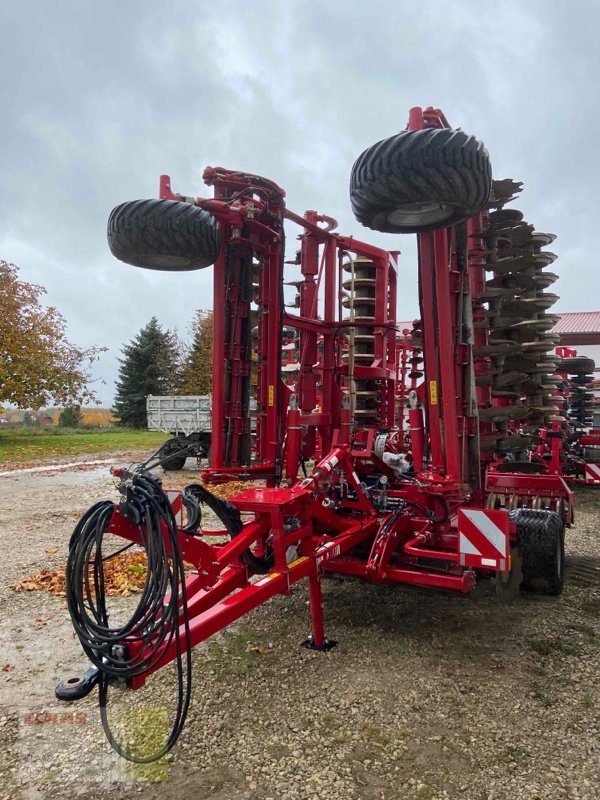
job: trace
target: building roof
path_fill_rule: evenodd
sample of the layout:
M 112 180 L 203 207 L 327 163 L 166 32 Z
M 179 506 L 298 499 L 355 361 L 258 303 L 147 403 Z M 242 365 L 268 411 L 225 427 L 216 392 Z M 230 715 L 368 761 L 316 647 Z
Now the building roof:
M 560 335 L 562 345 L 593 344 L 600 344 L 600 311 L 589 311 L 587 312 L 566 312 L 559 315 L 559 320 L 553 327 L 550 332 Z
M 552 333 L 582 333 L 591 334 L 595 333 L 600 334 L 600 311 L 590 311 L 588 312 L 568 312 L 560 314 L 560 319 L 552 329 Z
M 600 311 L 587 311 L 585 312 L 567 312 L 559 314 L 559 319 L 550 332 L 561 336 L 561 344 L 567 346 L 581 344 L 600 344 Z M 406 329 L 411 330 L 413 326 L 412 321 L 399 321 L 398 326 L 399 331 Z

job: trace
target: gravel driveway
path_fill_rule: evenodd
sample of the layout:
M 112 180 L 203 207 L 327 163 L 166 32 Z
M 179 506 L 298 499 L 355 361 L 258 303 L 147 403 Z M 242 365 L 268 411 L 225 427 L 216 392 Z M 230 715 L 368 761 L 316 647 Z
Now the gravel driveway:
M 106 464 L 65 471 L 0 476 L 0 733 L 2 737 L 0 797 L 42 798 L 88 796 L 101 799 L 137 796 L 165 800 L 386 800 L 453 798 L 472 800 L 542 800 L 600 798 L 600 490 L 578 491 L 576 526 L 567 533 L 568 575 L 565 593 L 557 599 L 526 595 L 511 606 L 498 605 L 491 587 L 482 584 L 468 597 L 410 589 L 373 587 L 351 582 L 323 581 L 327 632 L 339 645 L 326 655 L 297 647 L 309 630 L 305 587 L 300 583 L 292 597 L 277 597 L 194 651 L 194 695 L 185 731 L 165 765 L 150 769 L 126 767 L 107 750 L 98 718 L 96 693 L 74 705 L 58 705 L 52 692 L 57 681 L 87 665 L 73 634 L 64 599 L 39 592 L 15 592 L 10 585 L 44 568 L 64 565 L 69 536 L 77 517 L 94 501 L 116 495 Z M 164 669 L 140 693 L 114 693 L 114 722 L 126 706 L 172 708 L 175 684 L 173 673 Z M 178 485 L 196 477 L 192 460 Z

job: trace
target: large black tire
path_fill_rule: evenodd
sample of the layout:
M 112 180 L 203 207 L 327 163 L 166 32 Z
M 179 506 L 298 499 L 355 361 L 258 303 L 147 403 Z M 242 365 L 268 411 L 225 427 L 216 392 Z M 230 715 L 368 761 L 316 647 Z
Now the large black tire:
M 205 268 L 214 263 L 219 250 L 219 229 L 215 218 L 205 210 L 184 202 L 152 199 L 126 202 L 113 209 L 108 220 L 107 234 L 109 247 L 114 256 L 125 263 L 148 269 L 170 271 L 184 271 Z
M 350 195 L 353 211 L 357 220 L 367 227 L 382 232 L 412 233 L 446 227 L 460 223 L 485 208 L 489 200 L 492 184 L 490 159 L 483 143 L 459 130 L 447 129 L 425 129 L 414 131 L 406 131 L 376 144 L 364 151 L 352 168 L 350 184 Z
M 578 357 L 564 358 L 559 361 L 557 368 L 560 371 L 569 374 L 580 374 L 593 373 L 595 369 L 595 362 L 592 358 L 584 356 L 576 356 Z
M 548 595 L 558 595 L 562 592 L 564 584 L 564 524 L 559 514 L 555 512 L 543 510 L 517 509 L 509 515 L 517 524 L 517 542 L 522 558 L 523 584 Z

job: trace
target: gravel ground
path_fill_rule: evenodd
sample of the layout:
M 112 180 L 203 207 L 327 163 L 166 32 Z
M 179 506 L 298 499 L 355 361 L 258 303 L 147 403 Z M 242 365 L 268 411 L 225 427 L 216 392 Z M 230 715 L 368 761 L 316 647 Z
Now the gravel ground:
M 291 597 L 277 597 L 194 651 L 194 694 L 186 729 L 165 765 L 131 769 L 107 750 L 99 722 L 95 693 L 77 704 L 57 706 L 52 690 L 59 679 L 86 666 L 62 599 L 38 592 L 15 592 L 10 585 L 46 567 L 62 567 L 73 522 L 94 501 L 116 495 L 105 465 L 75 470 L 0 476 L 0 733 L 2 737 L 0 797 L 32 798 L 92 796 L 100 800 L 126 797 L 213 800 L 384 800 L 460 798 L 471 800 L 545 800 L 600 797 L 600 491 L 578 490 L 576 526 L 567 533 L 568 584 L 560 599 L 526 595 L 510 606 L 498 605 L 490 586 L 482 584 L 468 597 L 409 589 L 373 587 L 351 582 L 324 581 L 327 633 L 339 646 L 325 655 L 297 647 L 309 630 L 305 588 L 301 583 Z M 117 723 L 132 704 L 162 729 L 165 707 L 172 708 L 175 683 L 173 672 L 163 669 L 140 693 L 114 693 L 112 720 Z M 196 477 L 190 460 L 181 484 Z

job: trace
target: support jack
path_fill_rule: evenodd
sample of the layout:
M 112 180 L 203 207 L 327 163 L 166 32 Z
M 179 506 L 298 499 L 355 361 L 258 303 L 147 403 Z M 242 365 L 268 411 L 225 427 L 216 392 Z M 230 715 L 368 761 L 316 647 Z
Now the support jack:
M 311 650 L 322 652 L 326 652 L 332 649 L 337 645 L 337 641 L 324 638 L 321 645 L 316 644 L 312 635 L 309 635 L 309 637 L 301 643 L 301 646 Z

